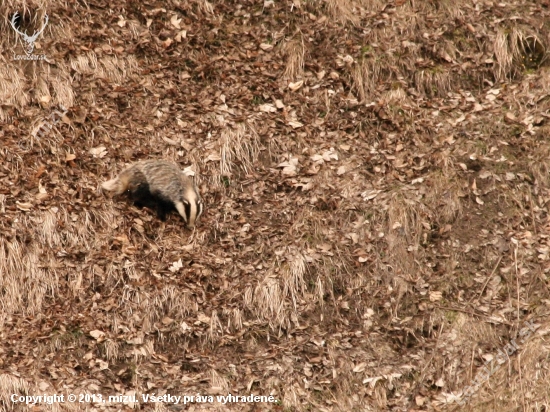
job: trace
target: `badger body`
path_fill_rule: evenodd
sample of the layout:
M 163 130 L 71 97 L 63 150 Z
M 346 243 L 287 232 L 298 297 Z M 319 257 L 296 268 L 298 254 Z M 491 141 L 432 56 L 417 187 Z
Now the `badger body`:
M 203 212 L 203 204 L 193 178 L 184 174 L 175 164 L 162 160 L 146 160 L 135 163 L 121 172 L 116 178 L 105 182 L 101 185 L 103 189 L 118 195 L 128 191 L 136 206 L 141 207 L 146 207 L 156 210 L 158 218 L 165 222 L 167 213 L 175 209 L 182 217 L 189 228 L 193 228 L 197 220 Z

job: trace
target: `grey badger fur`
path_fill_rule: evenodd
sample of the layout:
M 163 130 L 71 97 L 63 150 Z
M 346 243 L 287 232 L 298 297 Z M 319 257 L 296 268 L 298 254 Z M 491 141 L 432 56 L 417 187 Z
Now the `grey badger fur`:
M 135 163 L 121 172 L 116 178 L 105 182 L 101 185 L 104 190 L 112 192 L 117 196 L 129 190 L 130 195 L 136 206 L 141 207 L 146 207 L 156 210 L 158 218 L 165 222 L 167 214 L 175 209 L 182 217 L 189 228 L 194 228 L 195 224 L 203 211 L 203 203 L 193 178 L 184 174 L 175 164 L 162 160 L 143 160 Z

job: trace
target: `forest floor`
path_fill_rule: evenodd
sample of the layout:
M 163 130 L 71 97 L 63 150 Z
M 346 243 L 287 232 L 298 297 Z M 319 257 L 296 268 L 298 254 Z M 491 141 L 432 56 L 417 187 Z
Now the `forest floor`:
M 230 0 L 104 1 L 6 0 L 0 6 L 0 409 L 4 410 L 307 411 L 550 411 L 549 319 L 550 307 L 550 61 L 550 1 L 431 0 Z M 168 159 L 193 170 L 207 208 L 194 232 L 175 213 L 162 223 L 151 210 L 135 208 L 126 198 L 103 194 L 99 186 L 134 161 L 152 158 Z M 44 26 L 32 53 L 47 56 L 38 62 L 13 58 L 24 53 L 22 32 L 30 34 Z M 19 396 L 64 395 L 65 402 L 38 402 L 29 410 Z M 145 396 L 171 395 L 158 403 L 145 401 Z

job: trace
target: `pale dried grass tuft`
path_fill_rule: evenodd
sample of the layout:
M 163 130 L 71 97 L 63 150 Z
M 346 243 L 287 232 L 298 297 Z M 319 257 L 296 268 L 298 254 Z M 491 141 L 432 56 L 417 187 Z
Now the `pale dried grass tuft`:
M 302 40 L 292 40 L 284 45 L 283 49 L 283 53 L 285 57 L 286 64 L 285 69 L 283 76 L 286 79 L 290 81 L 296 81 L 303 77 L 304 64 L 305 48 Z
M 501 28 L 497 33 L 493 46 L 496 60 L 494 67 L 495 78 L 499 80 L 504 80 L 511 76 L 513 65 L 515 48 L 514 46 L 515 42 L 509 42 L 510 34 Z
M 354 403 L 353 394 L 357 392 L 356 383 L 352 371 L 355 365 L 350 360 L 348 357 L 342 356 L 342 353 L 335 348 L 329 346 L 327 349 L 327 357 L 331 363 L 338 368 L 338 379 L 335 383 L 332 396 L 338 405 L 337 411 L 353 410 Z
M 208 327 L 207 338 L 208 342 L 213 343 L 219 340 L 223 333 L 223 328 L 219 318 L 216 310 L 213 310 L 210 318 L 209 329 Z
M 397 79 L 401 77 L 398 67 L 398 61 L 393 54 L 384 54 L 378 50 L 370 51 L 374 55 L 363 56 L 351 65 L 350 69 L 351 82 L 353 87 L 352 90 L 358 95 L 361 102 L 369 102 L 375 100 L 377 89 L 377 85 Z M 403 87 L 400 83 L 396 83 L 391 91 L 396 90 Z
M 51 103 L 55 106 L 62 106 L 66 108 L 69 108 L 74 106 L 75 97 L 68 68 L 66 65 L 57 65 L 61 68 L 55 76 L 51 74 L 47 77 L 53 91 L 53 96 L 54 98 Z
M 393 112 L 392 108 L 400 110 L 404 106 L 408 105 L 412 107 L 410 98 L 405 90 L 401 87 L 394 87 L 393 89 L 386 92 L 380 99 L 380 103 L 389 108 L 391 112 Z
M 95 73 L 99 66 L 97 56 L 94 52 L 89 52 L 86 54 L 79 54 L 75 57 L 70 60 L 70 65 L 73 70 L 80 74 L 90 75 Z
M 27 381 L 21 378 L 12 375 L 12 374 L 5 373 L 0 375 L 0 400 L 3 405 L 14 405 L 10 398 L 12 394 L 17 394 L 26 395 L 30 394 L 31 387 Z
M 73 30 L 72 21 L 59 19 L 56 19 L 54 24 L 48 24 L 47 28 L 49 39 L 64 39 L 64 41 L 73 41 L 75 37 Z M 48 56 L 48 49 L 44 48 L 43 52 Z
M 82 272 L 78 272 L 69 274 L 67 277 L 69 290 L 72 294 L 73 297 L 77 297 L 82 295 L 84 289 L 83 282 L 83 277 Z
M 425 70 L 420 70 L 414 73 L 414 80 L 417 90 L 423 93 L 427 96 L 432 97 L 432 96 L 443 97 L 452 89 L 452 74 L 447 70 L 441 67 L 436 67 Z
M 233 175 L 233 171 L 238 165 L 246 175 L 254 169 L 254 165 L 257 160 L 259 152 L 259 139 L 254 127 L 252 125 L 240 123 L 234 128 L 230 129 L 228 128 L 222 131 L 219 142 L 220 146 L 220 167 L 217 178 L 214 179 L 214 184 L 223 185 L 223 177 L 228 177 Z
M 6 291 L 0 299 L 0 306 L 5 314 L 20 313 L 34 315 L 40 312 L 45 298 L 48 293 L 53 294 L 57 287 L 57 273 L 52 269 L 43 268 L 40 261 L 41 251 L 34 248 L 13 240 L 11 242 L 0 238 L 0 273 L 4 274 L 0 279 L 0 288 Z
M 380 62 L 373 59 L 369 59 L 363 58 L 356 64 L 351 67 L 351 76 L 354 89 L 359 96 L 361 102 L 363 102 L 367 99 L 372 101 L 372 95 L 375 90 L 377 82 L 379 81 L 382 74 L 383 66 Z
M 544 44 L 539 37 L 534 34 L 527 34 L 528 29 L 520 27 L 515 27 L 512 29 L 498 29 L 493 46 L 494 53 L 496 60 L 493 66 L 493 71 L 496 79 L 502 81 L 513 78 L 526 69 L 536 69 L 547 59 L 547 53 Z
M 210 380 L 211 388 L 214 388 L 223 391 L 227 391 L 229 387 L 228 380 L 217 372 L 216 370 L 212 369 L 211 368 L 210 375 Z
M 2 4 L 5 9 L 2 14 L 1 14 L 4 20 L 8 21 L 12 14 L 14 9 L 18 11 L 24 15 L 28 15 L 32 10 L 41 9 L 45 9 L 51 7 L 51 0 L 5 0 Z
M 27 105 L 30 101 L 30 96 L 25 91 L 27 87 L 26 77 L 22 71 L 16 66 L 9 64 L 0 64 L 0 101 L 2 101 L 4 105 L 9 105 L 21 108 Z M 7 114 L 4 110 L 0 109 L 0 121 L 7 121 Z
M 324 297 L 326 290 L 326 289 L 323 282 L 321 277 L 317 276 L 315 283 L 315 284 L 314 296 L 321 308 L 324 307 Z
M 348 223 L 338 219 L 338 214 L 333 215 L 334 221 L 327 221 L 327 216 L 325 212 L 305 209 L 297 213 L 285 239 L 285 243 L 298 243 L 298 249 L 289 250 L 289 266 L 281 272 L 285 281 L 285 286 L 292 284 L 292 288 L 285 289 L 292 293 L 287 293 L 296 303 L 300 301 L 313 305 L 324 307 L 327 293 L 334 299 L 334 289 L 349 288 L 356 290 L 365 286 L 368 282 L 368 274 L 349 271 L 347 252 L 330 240 L 335 236 L 335 227 L 340 227 L 344 230 L 354 231 L 356 230 L 348 227 Z M 364 236 L 364 232 L 356 232 L 358 238 Z M 328 252 L 325 254 L 318 254 L 319 250 Z M 347 190 L 343 186 L 341 191 Z M 332 228 L 327 230 L 327 226 Z
M 52 97 L 50 92 L 49 79 L 45 73 L 39 73 L 35 82 L 35 97 L 42 100 L 52 101 Z
M 41 219 L 35 219 L 36 224 L 37 223 L 35 232 L 40 243 L 46 245 L 50 248 L 54 248 L 61 245 L 61 239 L 59 231 L 57 230 L 58 220 L 57 214 L 51 211 L 46 211 Z
M 440 1 L 429 2 L 425 2 L 425 5 L 429 7 L 431 6 L 436 9 L 437 12 L 441 13 L 440 16 L 441 18 L 445 18 L 461 20 L 464 18 L 464 11 L 461 3 L 453 0 L 438 0 Z
M 106 339 L 103 343 L 103 351 L 106 359 L 110 362 L 114 361 L 119 358 L 119 344 L 115 341 L 111 339 Z
M 364 13 L 364 11 L 380 11 L 383 6 L 383 2 L 379 0 L 326 0 L 326 5 L 328 14 L 332 19 L 344 24 L 358 25 L 361 21 L 361 17 Z
M 271 328 L 276 329 L 281 326 L 288 327 L 290 323 L 285 309 L 283 292 L 279 282 L 273 274 L 265 276 L 254 288 L 247 287 L 244 298 L 245 304 L 256 317 L 268 321 Z
M 119 58 L 115 56 L 104 56 L 100 61 L 104 69 L 104 74 L 110 81 L 121 84 L 124 79 L 128 77 L 132 74 L 137 70 L 138 66 L 137 60 L 133 56 L 129 56 L 124 58 Z
M 213 15 L 214 13 L 214 8 L 212 4 L 207 0 L 194 0 L 194 3 L 199 11 L 200 12 L 206 14 Z
M 282 257 L 277 257 L 275 261 L 262 280 L 254 287 L 248 287 L 245 292 L 244 299 L 245 306 L 258 318 L 268 322 L 272 330 L 289 327 L 291 318 L 297 319 L 298 304 L 302 302 L 306 293 L 306 284 L 304 278 L 306 271 L 306 261 L 302 252 L 289 248 L 280 253 Z
M 155 353 L 153 340 L 145 340 L 142 345 L 135 345 L 129 352 L 133 357 L 134 362 L 140 362 L 144 360 L 150 359 Z
M 155 323 L 160 322 L 167 317 L 176 321 L 180 321 L 190 314 L 196 314 L 198 310 L 197 302 L 189 291 L 183 291 L 173 285 L 167 285 L 156 293 L 152 294 L 136 290 L 127 285 L 123 285 L 123 290 L 122 297 L 119 303 L 119 307 L 123 308 L 122 312 L 133 322 L 134 313 L 140 313 L 142 316 L 142 323 L 140 329 L 146 333 L 154 330 Z M 128 261 L 123 270 L 125 274 L 117 273 L 114 277 L 111 273 L 116 272 L 120 272 L 120 268 L 115 268 L 107 271 L 108 278 L 113 277 L 112 281 L 107 280 L 107 284 L 111 284 L 117 278 L 117 284 L 125 282 L 126 278 L 131 276 L 135 279 L 146 275 L 132 267 Z
M 285 296 L 289 296 L 293 304 L 295 310 L 297 310 L 297 302 L 300 296 L 303 296 L 306 291 L 306 284 L 304 280 L 304 276 L 306 271 L 306 262 L 305 257 L 296 251 L 292 256 L 289 256 L 289 261 L 282 269 L 282 280 L 284 285 L 283 294 Z
M 18 12 L 22 19 L 24 27 L 19 27 L 20 31 L 31 34 L 42 25 L 44 16 L 52 5 L 52 1 L 9 1 L 3 3 L 0 13 L 3 17 L 0 21 L 0 29 L 5 35 L 0 40 L 0 44 L 4 50 L 10 50 L 7 60 L 2 57 L 4 64 L 0 65 L 0 100 L 21 110 L 30 103 L 31 97 L 26 91 L 34 88 L 36 81 L 36 73 L 32 79 L 27 77 L 19 68 L 26 67 L 19 61 L 11 61 L 11 54 L 21 54 L 24 43 L 21 36 L 16 33 L 11 26 L 11 18 L 14 12 Z M 47 50 L 38 48 L 43 44 L 41 37 L 47 33 L 50 38 L 55 30 L 50 22 L 36 42 L 35 54 L 47 54 Z M 39 73 L 50 69 L 49 65 L 41 61 L 36 61 Z M 5 111 L 0 109 L 0 120 L 7 120 Z M 59 72 L 63 72 L 62 68 Z
M 356 64 L 352 66 L 351 73 L 352 82 L 354 90 L 358 94 L 359 98 L 359 103 L 364 103 L 367 96 L 367 92 L 372 88 L 372 83 L 368 81 L 367 76 L 365 76 L 365 72 L 364 67 L 365 63 L 361 62 L 360 64 Z M 327 110 L 329 107 L 327 103 Z
M 474 343 L 477 342 L 491 343 L 495 344 L 495 347 L 498 347 L 499 338 L 495 331 L 494 327 L 490 323 L 476 321 L 476 318 L 467 318 L 469 319 L 464 319 L 457 325 L 460 336 L 459 338 L 461 341 Z
M 115 56 L 104 56 L 98 60 L 97 55 L 93 52 L 88 52 L 87 54 L 79 55 L 71 59 L 69 64 L 71 68 L 81 75 L 91 75 L 97 78 L 105 78 L 112 82 L 119 83 L 136 72 L 139 68 L 139 64 L 134 56 L 129 56 L 122 58 Z
M 529 170 L 533 176 L 536 184 L 547 188 L 550 184 L 550 146 L 545 144 L 543 146 L 538 148 L 534 154 L 534 157 L 532 161 L 528 162 L 528 166 Z
M 182 291 L 177 287 L 173 285 L 168 285 L 163 288 L 161 293 L 155 297 L 155 306 L 165 313 L 169 313 L 173 316 L 177 316 L 179 318 L 183 318 L 187 315 L 198 312 L 198 307 L 195 300 L 192 299 L 190 293 L 186 291 Z
M 239 331 L 243 328 L 243 323 L 244 315 L 241 309 L 237 308 L 233 308 L 229 309 L 225 308 L 223 310 L 223 315 L 227 320 L 227 329 L 231 331 Z

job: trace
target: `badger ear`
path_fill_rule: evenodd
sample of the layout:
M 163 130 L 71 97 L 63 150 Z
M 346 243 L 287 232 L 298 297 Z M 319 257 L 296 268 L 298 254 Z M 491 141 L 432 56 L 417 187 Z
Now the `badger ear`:
M 187 199 L 182 199 L 182 203 L 184 203 L 186 205 L 190 205 L 189 201 L 185 200 Z

